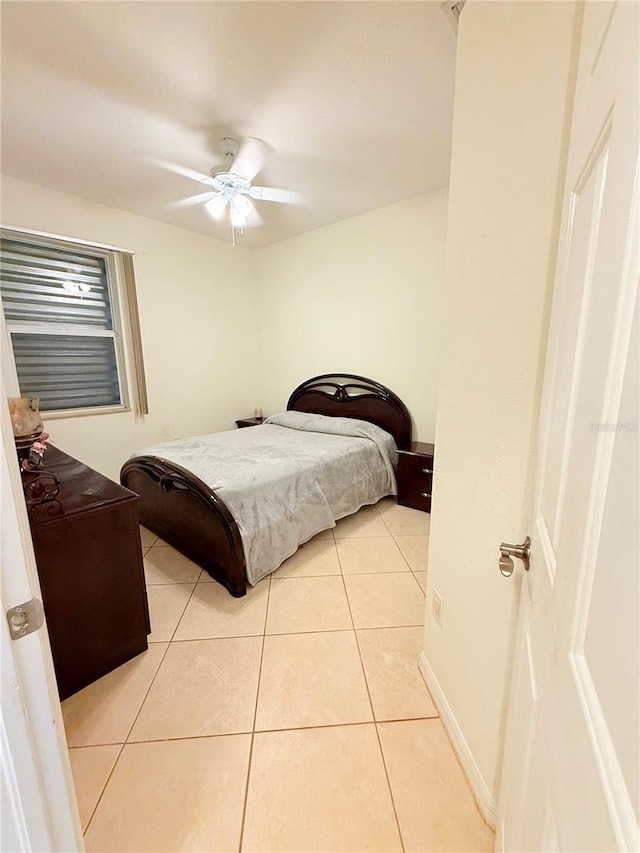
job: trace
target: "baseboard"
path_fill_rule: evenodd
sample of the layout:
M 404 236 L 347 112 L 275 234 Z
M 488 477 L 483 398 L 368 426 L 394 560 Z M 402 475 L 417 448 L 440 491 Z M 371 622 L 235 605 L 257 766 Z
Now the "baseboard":
M 439 713 L 440 718 L 448 734 L 471 788 L 482 815 L 486 822 L 495 830 L 497 819 L 497 803 L 485 781 L 466 741 L 462 731 L 433 671 L 428 662 L 423 650 L 419 662 L 420 670 L 430 692 Z

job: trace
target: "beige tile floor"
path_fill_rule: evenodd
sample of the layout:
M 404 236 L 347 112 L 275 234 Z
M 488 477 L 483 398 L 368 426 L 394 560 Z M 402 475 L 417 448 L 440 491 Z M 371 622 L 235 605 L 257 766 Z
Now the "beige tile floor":
M 429 516 L 386 500 L 364 509 L 312 540 L 242 599 L 235 599 L 191 562 L 146 530 L 141 530 L 152 625 L 149 650 L 62 703 L 86 846 L 88 851 L 201 851 L 296 851 L 481 851 L 493 849 L 493 833 L 483 822 L 418 669 L 425 605 Z

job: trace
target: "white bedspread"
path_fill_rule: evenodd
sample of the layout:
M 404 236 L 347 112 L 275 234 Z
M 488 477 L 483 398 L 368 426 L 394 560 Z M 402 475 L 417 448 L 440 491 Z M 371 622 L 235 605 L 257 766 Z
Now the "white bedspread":
M 355 512 L 362 506 L 372 504 L 385 495 L 397 493 L 394 469 L 396 444 L 387 432 L 365 421 L 321 416 L 291 411 L 273 416 L 260 426 L 173 441 L 146 448 L 135 454 L 156 456 L 190 470 L 221 497 L 237 521 L 244 548 L 248 581 L 252 585 L 274 570 L 302 544 L 322 530 L 334 527 L 337 519 Z

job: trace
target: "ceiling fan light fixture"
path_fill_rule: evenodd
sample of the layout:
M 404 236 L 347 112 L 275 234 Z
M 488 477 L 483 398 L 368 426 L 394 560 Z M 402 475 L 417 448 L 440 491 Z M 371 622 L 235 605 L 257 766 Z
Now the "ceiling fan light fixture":
M 247 217 L 241 213 L 232 205 L 230 209 L 230 216 L 231 222 L 233 227 L 242 230 L 245 226 L 247 221 Z
M 214 218 L 218 220 L 222 217 L 228 200 L 222 195 L 218 195 L 207 202 L 205 206 L 209 214 Z
M 239 194 L 234 195 L 231 202 L 231 206 L 232 212 L 235 212 L 246 219 L 253 212 L 254 208 L 252 201 L 247 196 L 237 193 Z

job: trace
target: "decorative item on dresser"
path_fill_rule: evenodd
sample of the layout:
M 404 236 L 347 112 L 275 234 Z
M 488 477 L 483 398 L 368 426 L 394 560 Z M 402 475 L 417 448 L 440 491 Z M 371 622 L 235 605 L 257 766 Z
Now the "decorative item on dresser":
M 64 699 L 147 649 L 147 635 L 150 630 L 137 512 L 138 496 L 56 448 L 48 447 L 46 475 L 56 479 L 57 492 L 51 499 L 29 500 L 34 474 L 26 472 L 23 477 L 36 560 L 60 697 Z
M 41 467 L 42 459 L 49 440 L 49 434 L 43 431 L 43 424 L 39 410 L 39 398 L 33 397 L 17 397 L 8 399 L 8 403 L 14 438 L 20 466 L 23 471 L 36 469 Z
M 260 425 L 266 420 L 262 417 L 249 417 L 242 419 L 236 420 L 236 426 L 239 428 L 243 428 Z
M 432 486 L 435 448 L 433 444 L 421 442 L 412 442 L 410 448 L 398 450 L 398 470 L 397 475 L 398 497 L 398 504 L 427 512 L 431 512 L 432 494 Z

